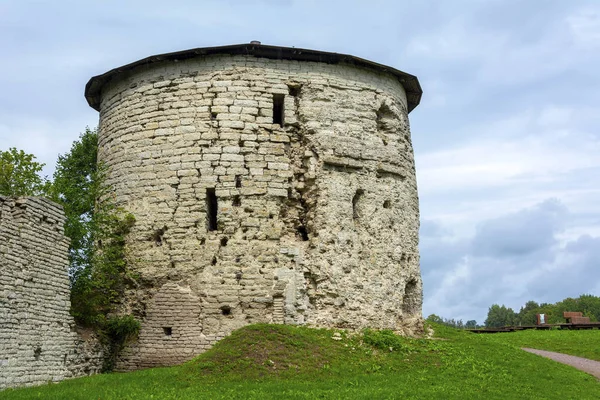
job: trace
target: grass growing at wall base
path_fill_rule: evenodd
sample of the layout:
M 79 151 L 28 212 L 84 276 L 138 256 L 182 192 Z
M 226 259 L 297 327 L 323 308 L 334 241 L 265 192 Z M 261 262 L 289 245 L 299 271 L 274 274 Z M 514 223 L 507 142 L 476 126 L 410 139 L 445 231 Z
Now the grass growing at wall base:
M 241 329 L 219 342 L 209 351 L 181 366 L 124 373 L 115 373 L 71 380 L 47 386 L 1 392 L 0 399 L 194 399 L 312 399 L 321 398 L 344 399 L 560 399 L 565 398 L 600 399 L 600 383 L 594 378 L 567 366 L 521 351 L 513 344 L 508 344 L 493 336 L 476 335 L 436 325 L 436 340 L 402 338 L 387 332 L 368 331 L 353 337 L 335 331 L 278 325 L 253 325 Z

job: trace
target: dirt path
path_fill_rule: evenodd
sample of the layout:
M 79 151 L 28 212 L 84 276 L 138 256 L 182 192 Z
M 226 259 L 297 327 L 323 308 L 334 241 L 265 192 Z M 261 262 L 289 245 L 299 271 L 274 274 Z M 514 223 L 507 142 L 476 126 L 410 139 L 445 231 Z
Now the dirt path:
M 555 352 L 540 350 L 528 348 L 522 348 L 522 350 L 542 356 L 564 364 L 572 366 L 578 369 L 594 376 L 600 380 L 600 362 L 580 357 Z

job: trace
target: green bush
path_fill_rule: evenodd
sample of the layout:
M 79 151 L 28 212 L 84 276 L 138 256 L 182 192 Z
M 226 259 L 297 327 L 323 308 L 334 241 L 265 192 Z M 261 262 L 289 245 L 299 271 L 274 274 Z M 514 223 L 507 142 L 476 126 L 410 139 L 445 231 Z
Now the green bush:
M 103 371 L 107 372 L 113 369 L 119 353 L 129 341 L 137 337 L 140 329 L 140 322 L 131 315 L 125 315 L 121 316 L 114 316 L 107 319 L 106 320 L 101 330 L 101 337 L 107 347 L 107 352 L 103 367 Z
M 91 234 L 96 244 L 91 253 L 89 264 L 77 271 L 71 290 L 71 312 L 77 323 L 86 326 L 102 329 L 107 315 L 115 312 L 115 305 L 119 304 L 124 294 L 128 274 L 126 261 L 125 246 L 125 237 L 135 222 L 134 216 L 115 206 L 109 198 L 98 204 L 92 217 Z
M 108 319 L 106 323 L 104 331 L 108 337 L 115 341 L 121 341 L 125 342 L 130 339 L 135 337 L 139 332 L 140 326 L 140 322 L 131 315 L 125 315 L 123 316 L 115 316 Z
M 383 350 L 395 351 L 408 350 L 410 346 L 407 343 L 407 339 L 396 334 L 391 330 L 379 330 L 365 329 L 362 333 L 362 339 L 364 343 L 378 349 Z

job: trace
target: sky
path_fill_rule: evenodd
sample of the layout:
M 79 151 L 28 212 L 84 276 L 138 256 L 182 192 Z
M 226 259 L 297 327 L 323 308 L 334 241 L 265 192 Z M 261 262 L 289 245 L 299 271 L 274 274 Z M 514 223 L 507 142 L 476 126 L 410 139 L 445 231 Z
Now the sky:
M 89 78 L 147 56 L 186 49 L 261 41 L 265 44 L 352 54 L 417 75 L 424 91 L 421 104 L 409 115 L 416 162 L 421 214 L 420 247 L 424 294 L 423 314 L 483 322 L 492 303 L 503 304 L 517 310 L 529 300 L 551 303 L 586 293 L 600 295 L 600 1 L 437 0 L 403 1 L 224 0 L 220 1 L 48 1 L 0 0 L 0 150 L 16 147 L 34 155 L 46 165 L 44 173 L 51 176 L 58 154 L 65 154 L 86 126 L 96 127 L 99 114 L 88 106 L 82 93 Z

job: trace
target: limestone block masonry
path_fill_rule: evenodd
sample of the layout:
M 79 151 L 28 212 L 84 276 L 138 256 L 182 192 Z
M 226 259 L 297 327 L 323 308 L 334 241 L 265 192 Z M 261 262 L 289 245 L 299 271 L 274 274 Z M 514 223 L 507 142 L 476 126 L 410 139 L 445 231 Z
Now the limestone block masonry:
M 350 56 L 306 50 L 259 45 L 238 45 L 200 49 L 150 57 L 90 79 L 85 94 L 91 106 L 100 111 L 99 160 L 108 167 L 108 180 L 118 204 L 134 214 L 137 220 L 126 244 L 132 278 L 120 311 L 133 313 L 143 322 L 138 340 L 125 350 L 117 367 L 130 369 L 179 363 L 192 358 L 235 329 L 250 323 L 263 322 L 357 329 L 362 327 L 387 328 L 409 334 L 422 330 L 422 289 L 418 249 L 419 212 L 414 160 L 407 113 L 418 104 L 421 93 L 417 79 L 412 75 Z
M 68 266 L 68 240 L 63 233 L 64 214 L 61 207 L 50 201 L 40 198 L 9 198 L 0 196 L 0 388 L 35 385 L 98 372 L 102 362 L 102 355 L 92 342 L 84 341 L 74 330 L 75 325 L 70 313 Z

